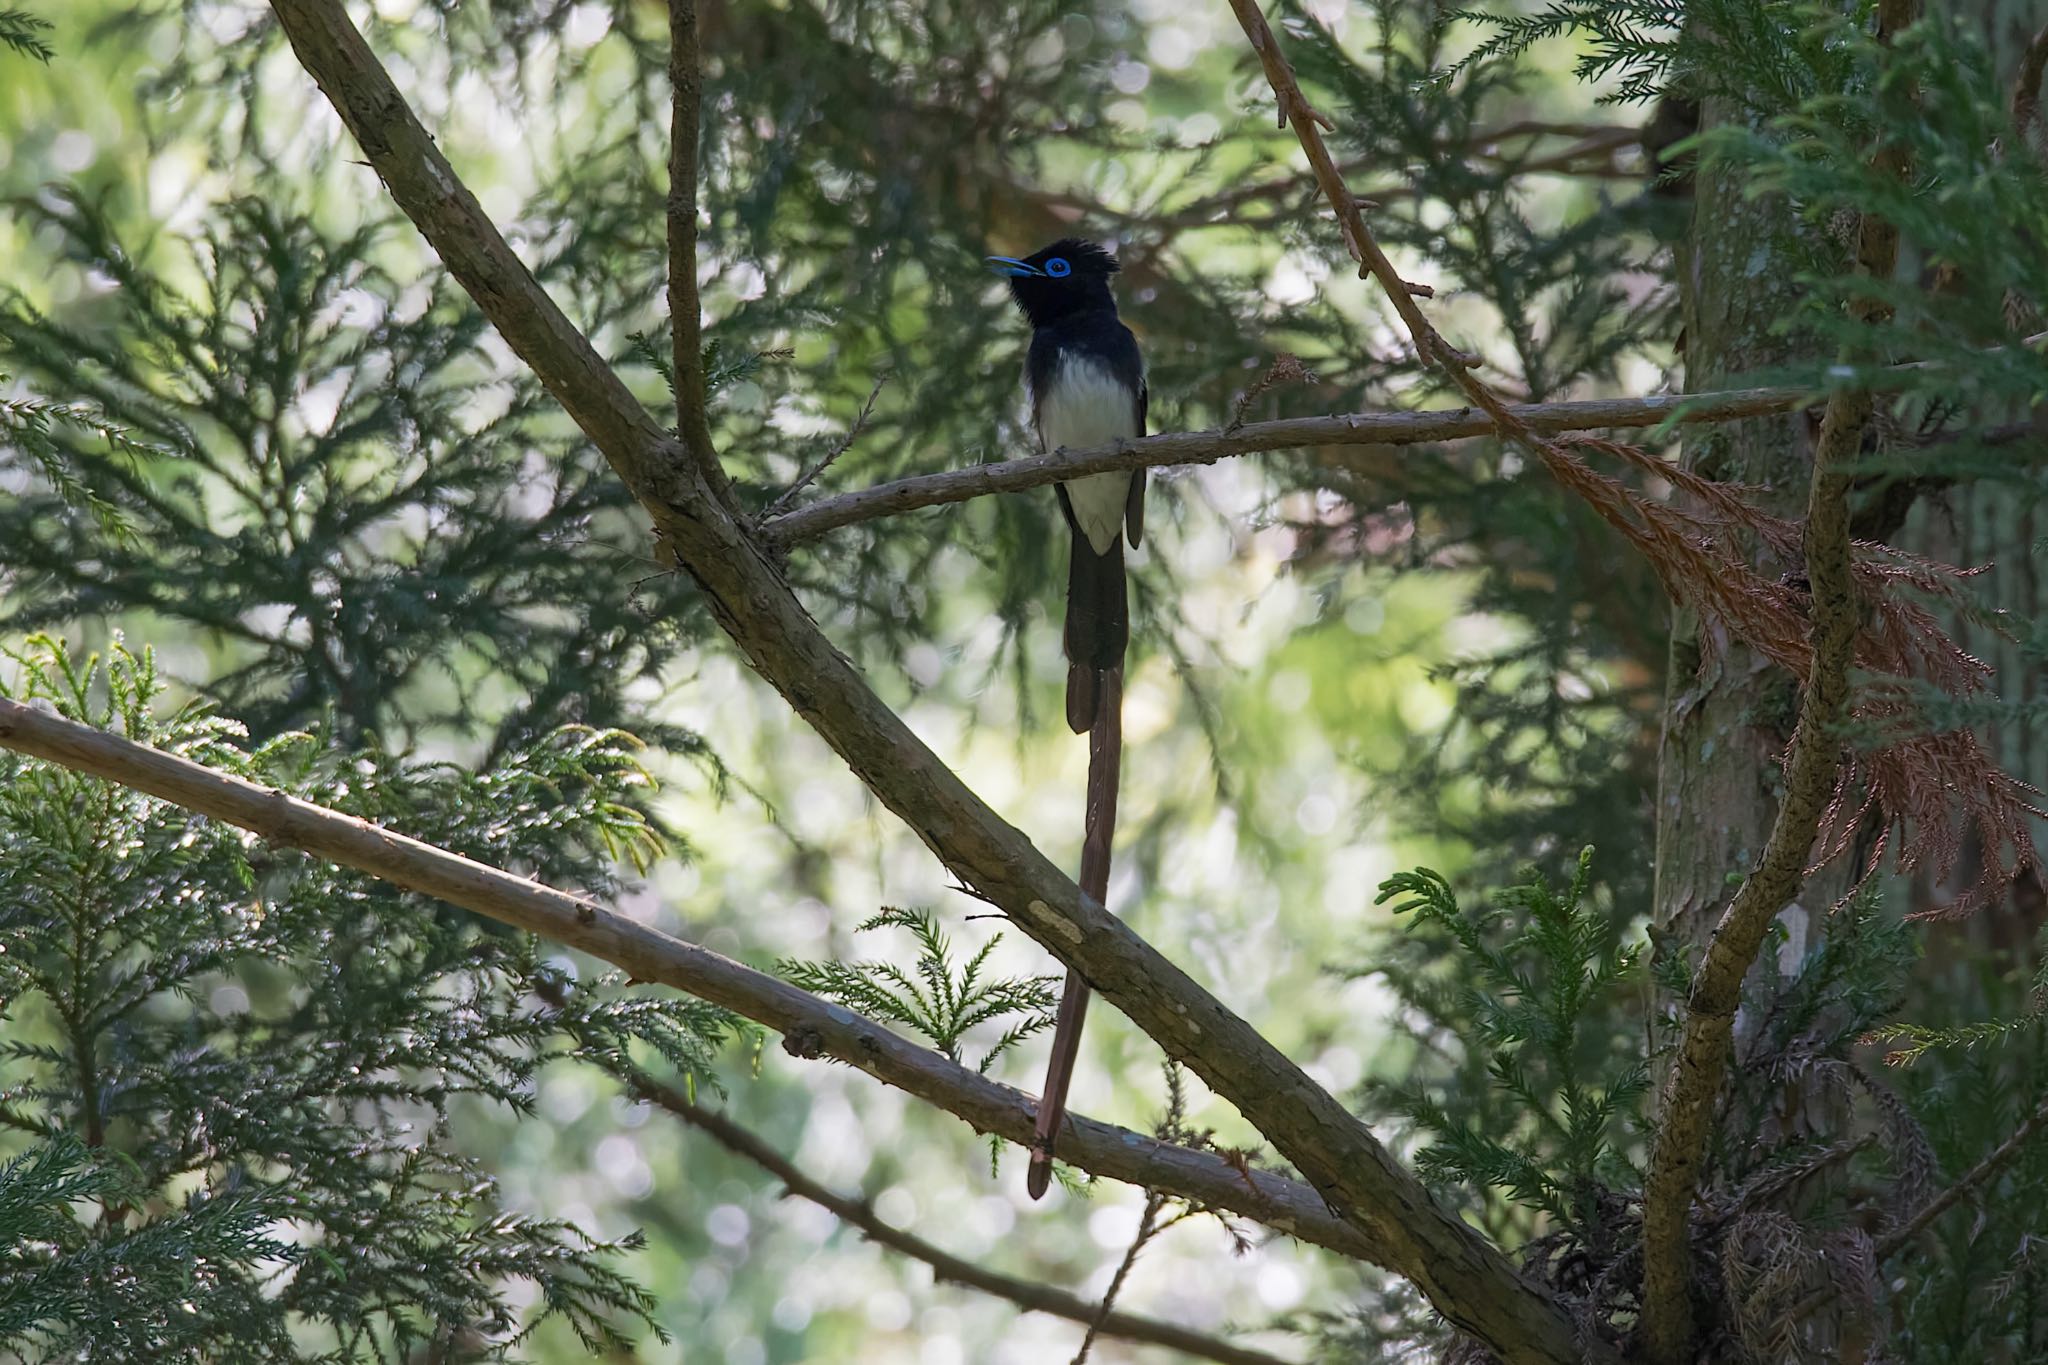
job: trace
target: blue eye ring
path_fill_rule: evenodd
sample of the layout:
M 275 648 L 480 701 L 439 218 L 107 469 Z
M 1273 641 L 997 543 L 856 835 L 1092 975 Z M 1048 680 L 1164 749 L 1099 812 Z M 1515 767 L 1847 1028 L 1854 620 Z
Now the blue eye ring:
M 1069 262 L 1065 258 L 1055 257 L 1047 261 L 1044 268 L 1047 275 L 1053 278 L 1064 278 L 1071 274 L 1072 268 Z

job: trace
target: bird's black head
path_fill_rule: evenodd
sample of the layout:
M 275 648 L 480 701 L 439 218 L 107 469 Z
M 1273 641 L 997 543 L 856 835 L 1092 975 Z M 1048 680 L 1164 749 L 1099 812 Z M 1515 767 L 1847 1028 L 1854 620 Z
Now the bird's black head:
M 1034 327 L 1047 325 L 1069 315 L 1096 309 L 1115 309 L 1108 278 L 1120 269 L 1115 258 L 1093 242 L 1070 238 L 1059 241 L 1026 258 L 987 257 L 989 268 L 1008 277 L 1013 298 Z

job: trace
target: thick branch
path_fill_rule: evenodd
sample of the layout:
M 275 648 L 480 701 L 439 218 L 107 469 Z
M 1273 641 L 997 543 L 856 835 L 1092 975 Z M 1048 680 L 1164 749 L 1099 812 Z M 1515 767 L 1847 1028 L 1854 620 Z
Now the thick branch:
M 678 1091 L 635 1072 L 625 1077 L 632 1093 L 710 1135 L 717 1143 L 773 1175 L 790 1193 L 820 1205 L 876 1243 L 932 1267 L 936 1278 L 1012 1302 L 1025 1310 L 1043 1312 L 1089 1326 L 1101 1319 L 1101 1331 L 1111 1336 L 1168 1347 L 1192 1356 L 1233 1365 L 1287 1365 L 1280 1358 L 1165 1322 L 1117 1311 L 1101 1315 L 1101 1305 L 1037 1282 L 1000 1274 L 954 1255 L 881 1219 L 866 1201 L 844 1196 L 817 1182 L 754 1133 L 720 1113 L 691 1102 Z
M 1080 451 L 1064 449 L 1050 454 L 914 476 L 823 499 L 766 521 L 762 532 L 778 545 L 792 545 L 863 521 L 992 494 L 1021 491 L 1102 471 L 1211 463 L 1230 457 L 1281 450 L 1355 444 L 1419 444 L 1492 434 L 1498 428 L 1495 418 L 1470 406 L 1421 412 L 1391 411 L 1281 419 L 1220 430 L 1160 434 Z M 1716 393 L 1511 405 L 1508 410 L 1530 430 L 1552 433 L 1654 426 L 1667 421 L 1700 422 L 1726 421 L 1793 410 L 1814 399 L 1812 391 L 1788 388 L 1757 388 Z
M 1819 824 L 1835 786 L 1841 743 L 1836 728 L 1847 707 L 1847 678 L 1858 622 L 1850 565 L 1846 467 L 1856 456 L 1871 403 L 1868 394 L 1841 394 L 1830 400 L 1816 449 L 1805 533 L 1805 557 L 1812 598 L 1812 661 L 1784 771 L 1784 795 L 1763 853 L 1720 920 L 1708 944 L 1689 996 L 1682 1038 L 1660 1101 L 1644 1203 L 1645 1338 L 1652 1360 L 1677 1365 L 1691 1357 L 1690 1238 L 1691 1206 L 1725 1069 L 1741 985 L 1772 920 L 1799 891 Z
M 1851 566 L 1848 468 L 1857 458 L 1874 403 L 1868 390 L 1832 394 L 1816 440 L 1803 542 L 1806 575 L 1810 587 L 1812 659 L 1784 769 L 1784 793 L 1762 855 L 1713 930 L 1691 989 L 1676 1060 L 1665 1076 L 1644 1192 L 1644 1279 L 1642 1337 L 1654 1365 L 1685 1365 L 1693 1355 L 1691 1213 L 1711 1124 L 1719 1102 L 1743 980 L 1761 948 L 1770 923 L 1800 890 L 1818 828 L 1840 777 L 1841 740 L 1838 726 L 1847 713 L 1859 613 Z M 1874 280 L 1889 280 L 1896 266 L 1900 236 L 1894 224 L 1867 212 L 1859 221 L 1856 267 Z M 1881 0 L 1880 37 L 1896 33 L 1909 21 L 1912 0 Z M 1874 168 L 1901 177 L 1907 168 L 1903 152 L 1888 145 L 1874 156 Z M 1858 300 L 1849 310 L 1860 321 L 1874 325 L 1890 316 L 1890 309 L 1875 300 Z
M 724 505 L 555 307 L 511 250 L 414 117 L 336 0 L 271 0 L 289 40 L 397 201 L 505 339 L 600 449 L 653 519 L 657 534 L 702 589 L 709 609 L 754 667 L 971 891 L 1002 910 L 1256 1125 L 1387 1267 L 1414 1280 L 1440 1312 L 1512 1363 L 1576 1364 L 1583 1359 L 1564 1311 L 1464 1221 L 1444 1211 L 1353 1114 L 1247 1023 L 1079 889 L 1019 833 L 988 809 L 875 694 L 811 620 L 781 578 L 769 551 Z
M 774 1029 L 792 1056 L 834 1058 L 1021 1146 L 1030 1142 L 1035 1108 L 1028 1097 L 787 982 L 623 916 L 592 901 L 480 863 L 357 818 L 336 812 L 15 701 L 0 698 L 0 746 L 128 787 L 289 846 L 592 954 L 628 972 L 634 980 L 671 986 Z M 1247 1172 L 1218 1156 L 1183 1148 L 1093 1120 L 1071 1116 L 1063 1133 L 1062 1158 L 1097 1174 L 1231 1211 L 1351 1257 L 1377 1260 L 1383 1250 L 1331 1215 L 1314 1192 L 1294 1181 L 1261 1172 Z

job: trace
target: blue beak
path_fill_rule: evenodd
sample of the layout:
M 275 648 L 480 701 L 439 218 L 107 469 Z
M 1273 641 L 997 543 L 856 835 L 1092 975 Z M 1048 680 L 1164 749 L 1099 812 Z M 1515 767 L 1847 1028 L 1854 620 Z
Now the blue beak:
M 989 256 L 984 259 L 988 269 L 998 274 L 1013 277 L 1044 277 L 1044 272 L 1039 268 L 1019 259 L 1002 256 Z

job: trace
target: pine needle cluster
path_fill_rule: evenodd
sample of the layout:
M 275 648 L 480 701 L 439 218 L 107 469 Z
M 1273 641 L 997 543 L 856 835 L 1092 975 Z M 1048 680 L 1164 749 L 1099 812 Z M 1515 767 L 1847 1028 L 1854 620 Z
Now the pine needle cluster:
M 558 1004 L 564 965 L 544 958 L 538 943 L 130 791 L 12 755 L 0 756 L 0 1136 L 0 1349 L 41 1358 L 319 1360 L 402 1359 L 418 1349 L 502 1359 L 545 1319 L 560 1318 L 593 1350 L 623 1344 L 632 1325 L 651 1326 L 652 1299 L 622 1272 L 619 1256 L 639 1245 L 503 1207 L 490 1173 L 454 1140 L 450 1107 L 465 1097 L 527 1112 L 537 1069 L 554 1057 L 643 1044 L 689 1074 L 708 1077 L 711 1050 L 730 1030 L 721 1013 L 688 1001 L 637 998 L 609 980 Z M 252 746 L 241 726 L 199 705 L 171 707 L 153 656 L 116 649 L 104 659 L 76 657 L 46 637 L 11 658 L 7 695 L 364 818 L 394 821 L 488 863 L 532 865 L 605 886 L 614 859 L 646 855 L 657 840 L 625 792 L 644 777 L 633 746 L 617 734 L 562 730 L 479 771 L 339 748 L 331 735 L 285 734 Z

